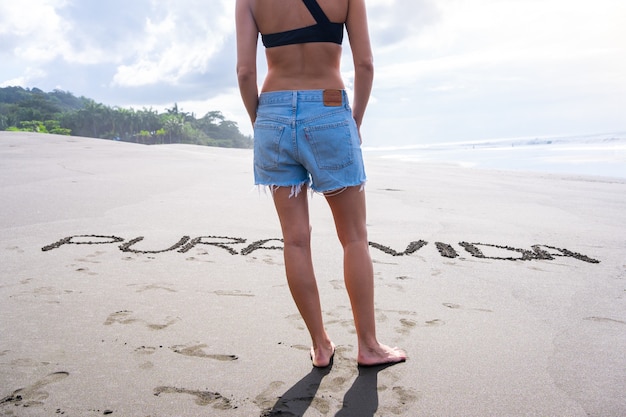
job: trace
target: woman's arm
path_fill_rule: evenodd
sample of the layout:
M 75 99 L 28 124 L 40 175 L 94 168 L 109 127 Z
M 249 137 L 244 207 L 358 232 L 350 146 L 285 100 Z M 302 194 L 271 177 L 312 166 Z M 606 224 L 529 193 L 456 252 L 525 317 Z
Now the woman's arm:
M 358 127 L 360 128 L 370 95 L 372 87 L 374 71 L 373 60 L 368 28 L 365 0 L 349 0 L 348 13 L 346 22 L 346 26 L 352 52 L 355 71 L 354 90 L 354 96 L 352 108 L 354 118 Z
M 256 112 L 258 104 L 258 93 L 257 76 L 256 57 L 258 37 L 259 32 L 255 21 L 252 12 L 250 0 L 236 0 L 236 24 L 237 46 L 237 66 L 236 68 L 240 92 L 245 107 L 253 125 L 256 118 Z

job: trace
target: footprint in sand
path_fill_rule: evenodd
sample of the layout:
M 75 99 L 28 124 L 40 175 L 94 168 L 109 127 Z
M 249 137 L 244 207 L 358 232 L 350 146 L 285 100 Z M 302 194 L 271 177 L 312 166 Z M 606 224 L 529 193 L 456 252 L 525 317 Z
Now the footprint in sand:
M 383 405 L 379 411 L 383 411 L 385 415 L 384 411 L 396 415 L 405 415 L 411 403 L 413 403 L 419 399 L 419 393 L 411 388 L 404 387 L 400 386 L 396 386 L 391 389 L 394 399 L 393 404 Z
M 135 348 L 135 353 L 142 355 L 149 355 L 154 354 L 157 350 L 157 348 L 153 347 L 142 346 L 136 349 Z
M 105 320 L 104 325 L 111 325 L 115 323 L 124 324 L 130 324 L 138 321 L 139 320 L 131 317 L 132 313 L 131 311 L 123 310 L 124 311 L 119 311 L 115 313 L 110 314 L 106 321 Z
M 280 398 L 281 390 L 286 384 L 282 381 L 272 381 L 269 385 L 264 391 L 255 397 L 254 403 L 260 408 L 264 410 L 268 410 L 272 408 L 278 399 Z
M 63 292 L 54 287 L 37 287 L 33 292 L 33 294 L 46 296 L 49 295 L 54 296 L 61 295 Z
M 86 263 L 99 264 L 101 263 L 101 261 L 93 259 L 86 259 L 89 258 L 94 258 L 99 255 L 94 254 L 92 255 L 88 255 L 84 258 L 76 258 L 75 260 L 78 262 Z
M 442 325 L 446 323 L 438 319 L 422 322 L 415 319 L 417 313 L 413 311 L 401 310 L 377 310 L 377 321 L 384 322 L 388 320 L 388 316 L 395 316 L 394 320 L 398 320 L 400 326 L 395 329 L 396 333 L 405 336 L 409 335 L 412 330 L 417 327 L 430 327 Z
M 145 322 L 144 322 L 147 327 L 152 330 L 162 330 L 174 324 L 180 320 L 181 319 L 175 318 L 171 319 L 166 323 L 162 324 L 149 323 Z
M 392 262 L 387 262 L 381 261 L 375 258 L 372 258 L 372 262 L 373 264 L 390 265 L 398 265 L 398 263 Z
M 341 280 L 331 280 L 330 283 L 332 286 L 334 290 L 345 290 L 345 285 L 343 281 Z
M 27 387 L 16 390 L 10 395 L 0 400 L 0 406 L 7 404 L 12 404 L 16 406 L 28 407 L 41 406 L 43 405 L 45 400 L 49 397 L 49 393 L 42 389 L 48 385 L 61 381 L 69 376 L 69 372 L 56 372 L 46 376 L 46 377 Z
M 14 251 L 18 253 L 24 253 L 24 250 L 22 249 L 18 246 L 10 246 L 5 248 L 8 250 L 13 251 Z
M 265 255 L 261 257 L 253 256 L 248 256 L 246 262 L 249 263 L 253 263 L 262 262 L 267 265 L 274 266 L 283 266 L 284 264 L 282 260 L 282 257 L 277 257 L 270 255 Z
M 626 322 L 624 321 L 609 318 L 601 317 L 597 317 L 593 316 L 595 317 L 588 317 L 584 318 L 584 320 L 598 322 L 609 323 L 626 324 Z
M 494 310 L 479 308 L 467 308 L 455 303 L 443 303 L 444 306 L 451 309 L 461 309 L 475 311 L 492 313 L 493 311 Z
M 216 360 L 221 361 L 234 361 L 238 359 L 237 355 L 219 354 L 213 354 L 205 352 L 204 349 L 208 347 L 206 344 L 198 344 L 196 345 L 176 345 L 169 348 L 174 352 L 186 356 L 204 358 Z
M 152 330 L 162 330 L 174 324 L 181 319 L 175 318 L 165 318 L 170 320 L 165 323 L 161 324 L 150 323 L 144 320 L 139 319 L 132 317 L 132 312 L 127 310 L 123 310 L 115 313 L 110 314 L 106 321 L 105 320 L 104 325 L 112 325 L 116 323 L 121 324 L 130 324 L 138 322 L 143 323 L 147 327 Z
M 187 394 L 195 397 L 194 403 L 200 406 L 207 406 L 211 405 L 214 409 L 227 410 L 237 408 L 232 405 L 231 401 L 223 396 L 218 392 L 205 391 L 186 389 L 164 386 L 159 386 L 154 389 L 154 395 L 158 397 L 162 394 Z
M 275 258 L 269 255 L 265 255 L 263 258 L 263 262 L 268 265 L 275 265 L 282 266 L 283 264 L 280 259 L 278 260 Z
M 171 284 L 130 284 L 127 286 L 132 287 L 137 287 L 139 288 L 135 291 L 139 293 L 151 290 L 162 290 L 174 293 L 178 291 L 176 289 L 170 288 Z
M 32 368 L 38 367 L 43 365 L 44 366 L 50 365 L 50 363 L 49 362 L 45 362 L 37 361 L 33 359 L 29 358 L 17 358 L 10 361 L 10 365 L 12 366 L 19 367 L 34 367 Z
M 296 313 L 297 314 L 293 314 L 286 316 L 287 320 L 291 322 L 296 329 L 301 330 L 305 330 L 305 327 L 301 315 Z M 331 323 L 326 323 L 329 324 Z
M 261 410 L 260 417 L 274 417 L 279 416 L 292 417 L 301 416 L 310 408 L 317 411 L 316 415 L 329 415 L 331 405 L 329 397 L 320 394 L 323 389 L 320 384 L 325 382 L 315 375 L 322 371 L 314 370 L 285 392 L 285 383 L 281 381 L 274 381 L 260 394 L 255 398 L 254 402 Z
M 397 328 L 396 332 L 404 335 L 408 335 L 417 325 L 417 322 L 413 320 L 402 318 L 400 321 L 401 327 Z
M 385 285 L 388 286 L 386 287 L 395 289 L 400 292 L 405 292 L 404 286 L 400 284 L 396 283 L 390 283 Z
M 298 344 L 294 344 L 296 345 L 291 345 L 290 348 L 291 348 L 305 352 L 310 352 L 310 346 L 306 345 Z M 279 344 L 281 344 L 280 342 Z
M 99 275 L 96 273 L 89 270 L 91 269 L 84 267 L 80 267 L 75 270 L 77 272 L 86 274 L 92 276 Z M 76 265 L 71 265 L 74 266 Z
M 416 327 L 436 327 L 445 325 L 445 321 L 438 319 L 429 320 L 422 323 L 418 322 L 419 321 L 403 318 L 400 321 L 401 326 L 395 330 L 396 332 L 403 335 L 409 335 L 412 330 Z
M 215 263 L 215 261 L 214 260 L 199 258 L 194 256 L 190 256 L 190 257 L 185 258 L 185 260 L 190 261 L 196 262 L 211 263 Z M 197 253 L 200 255 L 208 255 L 208 252 L 203 252 L 205 253 Z
M 34 300 L 38 302 L 43 301 L 50 304 L 61 304 L 61 296 L 71 294 L 74 292 L 71 290 L 61 290 L 54 287 L 48 287 L 38 287 L 31 291 L 26 291 L 10 296 L 10 297 L 15 299 L 29 301 Z
M 220 296 L 227 296 L 248 297 L 255 297 L 255 295 L 249 292 L 245 292 L 240 290 L 217 290 L 213 292 L 213 293 Z

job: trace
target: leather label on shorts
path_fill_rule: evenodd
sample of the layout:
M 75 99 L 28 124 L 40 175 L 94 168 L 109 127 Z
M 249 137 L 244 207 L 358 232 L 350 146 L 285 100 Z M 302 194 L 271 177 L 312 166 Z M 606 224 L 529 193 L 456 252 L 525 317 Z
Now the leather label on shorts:
M 327 89 L 323 91 L 323 101 L 325 106 L 331 106 L 335 107 L 340 106 L 344 103 L 342 103 L 343 96 L 341 90 L 333 89 Z

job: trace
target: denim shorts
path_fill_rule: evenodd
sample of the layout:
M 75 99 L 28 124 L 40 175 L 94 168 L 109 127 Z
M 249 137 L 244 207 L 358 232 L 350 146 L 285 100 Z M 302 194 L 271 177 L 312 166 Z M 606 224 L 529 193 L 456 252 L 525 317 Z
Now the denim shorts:
M 292 193 L 297 194 L 303 185 L 309 185 L 312 190 L 323 193 L 365 184 L 366 179 L 358 131 L 344 90 L 304 90 L 267 92 L 260 95 L 257 116 L 254 126 L 254 174 L 255 184 L 273 187 L 292 186 Z

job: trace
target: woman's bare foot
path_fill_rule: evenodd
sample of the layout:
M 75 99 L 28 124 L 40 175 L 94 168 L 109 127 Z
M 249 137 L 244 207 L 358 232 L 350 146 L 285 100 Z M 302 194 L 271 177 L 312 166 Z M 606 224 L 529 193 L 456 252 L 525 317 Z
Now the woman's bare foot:
M 326 347 L 318 346 L 317 348 L 311 347 L 310 353 L 312 362 L 314 367 L 319 368 L 326 368 L 332 364 L 335 351 L 335 347 L 334 343 L 330 342 L 330 346 Z
M 379 343 L 377 347 L 360 349 L 357 359 L 358 366 L 370 366 L 389 365 L 404 362 L 406 361 L 407 357 L 406 353 L 402 350 L 396 347 L 393 348 Z

